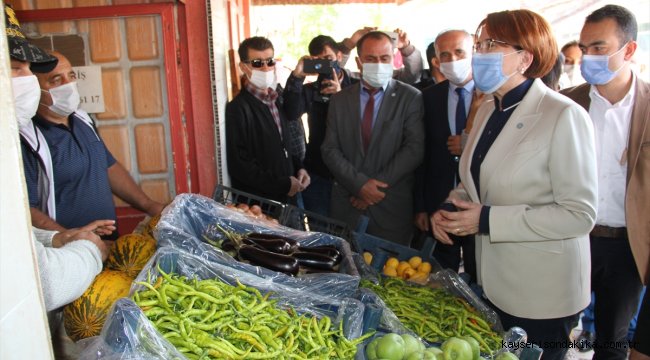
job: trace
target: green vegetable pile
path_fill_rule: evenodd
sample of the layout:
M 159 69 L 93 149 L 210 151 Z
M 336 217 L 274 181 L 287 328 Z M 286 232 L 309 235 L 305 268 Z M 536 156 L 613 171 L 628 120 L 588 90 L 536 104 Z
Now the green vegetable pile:
M 147 288 L 134 294 L 134 301 L 162 335 L 189 359 L 353 359 L 356 353 L 356 346 L 372 333 L 351 341 L 343 336 L 342 321 L 338 327 L 332 327 L 330 317 L 324 316 L 319 320 L 315 317 L 296 314 L 293 309 L 283 310 L 277 304 L 277 300 L 269 300 L 271 293 L 262 295 L 257 289 L 240 284 L 233 286 L 216 279 L 198 280 L 164 273 L 159 267 L 160 276 L 153 285 L 148 282 L 137 283 Z
M 360 286 L 371 290 L 377 294 L 397 317 L 404 326 L 428 342 L 439 343 L 453 337 L 471 336 L 477 340 L 483 353 L 490 354 L 501 348 L 501 337 L 491 329 L 489 325 L 474 308 L 463 299 L 455 296 L 444 290 L 409 284 L 402 279 L 394 278 L 381 278 L 379 285 L 365 279 L 361 281 Z

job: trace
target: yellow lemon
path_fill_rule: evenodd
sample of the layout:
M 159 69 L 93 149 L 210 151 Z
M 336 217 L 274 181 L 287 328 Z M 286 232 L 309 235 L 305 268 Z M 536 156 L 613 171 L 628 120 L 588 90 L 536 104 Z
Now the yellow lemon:
M 418 266 L 417 271 L 420 272 L 428 274 L 430 273 L 432 268 L 430 263 L 428 262 L 423 262 Z
M 409 267 L 405 269 L 402 275 L 402 279 L 403 278 L 407 280 L 412 277 L 412 276 L 416 274 L 416 270 L 410 267 Z
M 419 272 L 420 271 L 417 272 L 411 276 L 410 276 L 408 280 L 414 282 L 421 284 L 426 284 L 429 274 L 427 273 Z
M 410 267 L 409 263 L 405 261 L 401 261 L 398 265 L 396 270 L 398 276 L 402 277 L 403 274 L 406 269 L 410 268 Z
M 373 255 L 369 252 L 364 252 L 363 254 L 364 262 L 368 265 L 370 265 L 372 261 Z
M 422 258 L 418 256 L 412 256 L 408 261 L 410 265 L 413 269 L 417 269 L 418 267 L 422 262 Z
M 396 269 L 393 267 L 387 267 L 385 266 L 383 270 L 383 274 L 388 276 L 395 277 L 397 276 Z
M 395 268 L 398 266 L 399 262 L 398 258 L 392 257 L 386 261 L 385 266 Z

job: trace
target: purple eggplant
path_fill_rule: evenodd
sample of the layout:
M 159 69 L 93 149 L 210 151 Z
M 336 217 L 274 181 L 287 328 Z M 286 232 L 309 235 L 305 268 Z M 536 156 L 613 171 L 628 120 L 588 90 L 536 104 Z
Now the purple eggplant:
M 283 239 L 278 238 L 268 239 L 260 239 L 246 237 L 242 239 L 243 244 L 254 245 L 262 248 L 268 251 L 280 254 L 289 254 L 295 250 L 295 247 L 288 242 Z
M 246 260 L 255 265 L 262 266 L 268 269 L 296 276 L 299 270 L 299 261 L 295 258 L 291 256 L 276 253 L 264 250 L 255 246 L 247 245 L 242 245 L 238 250 L 239 257 L 243 260 Z
M 297 251 L 301 252 L 305 252 L 318 254 L 325 255 L 334 259 L 335 264 L 339 264 L 342 259 L 340 252 L 335 246 L 331 245 L 325 245 L 321 246 L 307 247 L 304 246 L 298 247 Z
M 253 239 L 267 240 L 270 239 L 281 239 L 287 242 L 292 246 L 297 246 L 297 241 L 291 238 L 279 235 L 272 234 L 258 233 L 250 233 L 246 234 L 246 238 Z
M 329 270 L 327 271 L 333 270 L 334 266 L 336 266 L 335 260 L 331 257 L 324 254 L 317 253 L 311 252 L 299 252 L 292 253 L 292 255 L 298 262 L 302 266 L 316 269 Z

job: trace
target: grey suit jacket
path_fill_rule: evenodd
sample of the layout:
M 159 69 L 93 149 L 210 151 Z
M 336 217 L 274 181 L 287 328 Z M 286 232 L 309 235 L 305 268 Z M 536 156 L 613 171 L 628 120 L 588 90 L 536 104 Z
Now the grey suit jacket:
M 590 266 L 589 233 L 595 223 L 597 200 L 596 158 L 593 126 L 586 111 L 567 98 L 549 89 L 538 78 L 514 111 L 482 162 L 480 170 L 480 195 L 469 170 L 476 145 L 494 108 L 494 102 L 484 103 L 477 112 L 472 130 L 459 164 L 461 187 L 452 191 L 452 195 L 491 207 L 489 217 L 490 233 L 476 235 L 477 276 L 489 300 L 506 313 L 519 317 L 538 319 L 558 318 L 576 314 L 586 307 L 590 300 Z
M 335 181 L 332 191 L 332 216 L 348 223 L 351 227 L 355 227 L 362 212 L 352 207 L 349 201 L 351 196 L 357 196 L 362 187 L 371 177 L 389 184 L 384 200 L 377 204 L 368 208 L 365 213 L 370 219 L 368 233 L 402 244 L 409 244 L 412 233 L 413 194 L 414 172 L 422 161 L 424 150 L 424 130 L 422 118 L 423 108 L 421 93 L 416 89 L 399 81 L 391 80 L 384 95 L 373 129 L 368 152 L 364 153 L 361 138 L 360 83 L 348 87 L 331 97 L 329 106 L 326 136 L 321 148 L 324 161 L 334 176 Z
M 635 101 L 632 112 L 627 157 L 627 182 L 625 204 L 625 213 L 628 236 L 633 255 L 639 272 L 641 281 L 646 285 L 650 284 L 650 186 L 648 182 L 650 178 L 650 85 L 638 77 L 636 78 Z M 563 94 L 571 98 L 588 111 L 590 106 L 590 98 L 589 93 L 591 85 L 584 84 L 576 87 L 564 90 Z

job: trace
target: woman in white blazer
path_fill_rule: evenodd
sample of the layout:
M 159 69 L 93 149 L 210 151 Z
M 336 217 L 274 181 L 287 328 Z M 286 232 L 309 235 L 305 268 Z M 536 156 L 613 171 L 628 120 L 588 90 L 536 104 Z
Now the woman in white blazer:
M 526 10 L 515 10 L 489 14 L 478 26 L 472 65 L 475 86 L 483 92 L 493 94 L 494 100 L 483 104 L 477 112 L 474 125 L 459 164 L 461 183 L 450 195 L 449 203 L 431 217 L 434 236 L 443 243 L 452 243 L 448 234 L 465 235 L 475 234 L 478 281 L 500 317 L 505 329 L 517 325 L 528 332 L 528 341 L 544 347 L 544 359 L 562 359 L 568 347 L 568 336 L 580 313 L 590 302 L 590 269 L 589 232 L 595 223 L 597 200 L 596 158 L 592 125 L 587 113 L 574 102 L 546 87 L 539 78 L 550 71 L 558 55 L 557 45 L 549 25 L 539 14 Z

